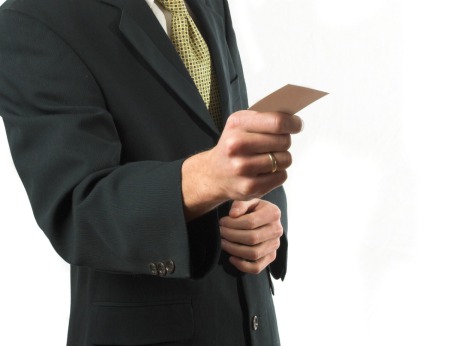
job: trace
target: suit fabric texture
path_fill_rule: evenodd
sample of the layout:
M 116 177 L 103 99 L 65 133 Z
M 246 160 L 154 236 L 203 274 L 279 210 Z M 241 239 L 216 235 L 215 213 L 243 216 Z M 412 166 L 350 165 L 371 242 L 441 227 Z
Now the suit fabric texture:
M 228 255 L 221 251 L 218 219 L 229 212 L 230 201 L 189 223 L 184 219 L 181 189 L 181 166 L 185 158 L 215 146 L 220 135 L 193 82 L 168 37 L 144 0 L 7 0 L 0 9 L 0 107 L 14 163 L 27 192 L 36 220 L 56 251 L 71 267 L 71 309 L 67 346 L 102 345 L 271 346 L 280 344 L 272 296 L 271 276 L 282 279 L 286 273 L 287 232 L 286 199 L 282 186 L 263 197 L 281 207 L 284 232 L 277 258 L 267 270 L 258 275 L 243 274 L 228 263 Z M 245 82 L 229 11 L 227 0 L 188 0 L 201 32 L 209 46 L 219 82 L 223 121 L 231 113 L 248 107 Z M 258 328 L 254 331 L 254 316 L 258 316 Z

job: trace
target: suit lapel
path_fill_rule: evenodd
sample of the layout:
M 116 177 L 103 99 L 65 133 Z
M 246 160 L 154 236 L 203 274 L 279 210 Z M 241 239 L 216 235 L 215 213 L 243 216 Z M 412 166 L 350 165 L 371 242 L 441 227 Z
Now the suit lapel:
M 186 0 L 186 1 L 196 17 L 199 28 L 204 38 L 208 45 L 212 59 L 214 63 L 215 70 L 218 81 L 221 98 L 222 118 L 224 122 L 225 122 L 231 111 L 232 107 L 230 97 L 230 79 L 228 61 L 228 51 L 227 44 L 225 40 L 226 36 L 224 29 L 224 19 L 218 14 L 212 8 L 208 6 L 205 0 Z
M 98 0 L 119 7 L 122 11 L 119 28 L 124 36 L 148 64 L 161 78 L 174 93 L 177 96 L 189 107 L 193 114 L 198 117 L 213 131 L 219 136 L 219 132 L 198 91 L 172 44 L 151 10 L 144 0 Z

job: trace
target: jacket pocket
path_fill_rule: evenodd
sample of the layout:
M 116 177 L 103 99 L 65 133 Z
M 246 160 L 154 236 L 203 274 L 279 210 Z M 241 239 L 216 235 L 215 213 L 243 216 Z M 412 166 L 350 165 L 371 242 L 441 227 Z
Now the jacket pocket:
M 186 340 L 193 337 L 194 330 L 193 311 L 190 301 L 177 301 L 175 302 L 142 304 L 96 303 L 92 306 L 90 335 L 91 343 L 95 345 L 148 345 Z

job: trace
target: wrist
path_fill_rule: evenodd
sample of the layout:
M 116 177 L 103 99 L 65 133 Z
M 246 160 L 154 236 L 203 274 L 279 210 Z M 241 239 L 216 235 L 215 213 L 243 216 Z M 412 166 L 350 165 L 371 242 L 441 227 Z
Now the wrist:
M 186 159 L 183 164 L 181 173 L 182 179 L 181 183 L 185 217 L 187 221 L 191 221 L 200 216 L 205 214 L 218 206 L 228 199 L 221 190 L 217 180 L 212 175 L 210 154 L 211 150 L 197 154 Z

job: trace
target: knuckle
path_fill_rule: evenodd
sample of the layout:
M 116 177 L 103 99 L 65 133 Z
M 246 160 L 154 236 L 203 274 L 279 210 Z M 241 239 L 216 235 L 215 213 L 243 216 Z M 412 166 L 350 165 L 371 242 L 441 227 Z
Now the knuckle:
M 279 249 L 279 248 L 281 244 L 280 238 L 276 238 L 274 246 L 275 250 Z
M 248 179 L 244 182 L 243 182 L 240 190 L 242 195 L 249 197 L 254 195 L 255 194 L 256 186 L 255 182 L 251 179 Z
M 278 237 L 281 237 L 284 233 L 284 229 L 280 221 L 279 224 L 279 225 L 277 229 L 277 233 Z
M 235 136 L 231 136 L 227 138 L 226 139 L 224 144 L 225 146 L 225 151 L 228 156 L 231 156 L 235 154 L 239 151 L 240 147 L 240 139 Z
M 245 174 L 246 169 L 246 165 L 244 160 L 240 158 L 236 158 L 231 161 L 231 171 L 233 174 L 234 175 L 239 176 Z
M 280 221 L 278 221 L 275 225 L 273 229 L 272 235 L 273 233 L 273 238 L 279 239 L 283 234 L 283 228 Z
M 258 227 L 256 220 L 254 218 L 250 218 L 246 223 L 247 229 L 252 230 L 253 230 Z
M 282 214 L 281 210 L 278 206 L 274 205 L 273 212 L 273 216 L 274 220 L 280 220 Z
M 232 114 L 228 117 L 227 124 L 227 126 L 231 127 L 231 128 L 239 126 L 241 122 L 241 112 L 236 112 Z
M 252 233 L 251 237 L 252 237 L 251 239 L 252 245 L 256 245 L 260 243 L 261 243 L 261 234 L 257 231 L 256 231 Z
M 258 274 L 260 274 L 265 267 L 265 266 L 260 263 L 261 262 L 255 262 L 257 263 L 253 263 L 253 264 L 249 269 L 249 273 L 257 275 Z
M 273 117 L 273 125 L 274 129 L 277 133 L 281 133 L 283 129 L 283 119 L 280 115 Z
M 247 259 L 254 261 L 256 261 L 261 258 L 260 255 L 260 251 L 259 251 L 255 249 L 253 249 L 249 254 L 249 258 Z
M 260 237 L 258 233 L 256 232 L 252 232 L 249 236 L 248 243 L 249 241 L 249 245 L 254 245 L 259 244 L 260 240 Z

